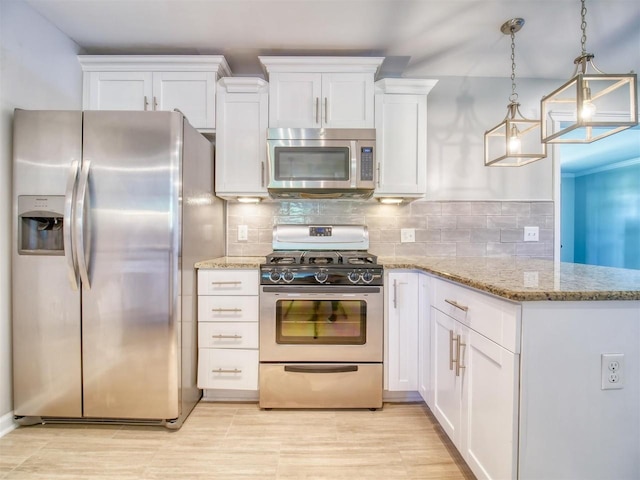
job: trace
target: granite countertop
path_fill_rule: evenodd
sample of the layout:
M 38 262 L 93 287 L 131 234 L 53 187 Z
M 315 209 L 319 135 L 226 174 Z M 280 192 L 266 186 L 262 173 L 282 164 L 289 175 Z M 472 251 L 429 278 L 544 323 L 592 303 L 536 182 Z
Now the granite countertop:
M 540 301 L 623 300 L 640 300 L 640 270 L 635 270 L 567 263 L 555 263 L 550 260 L 522 259 L 513 257 L 503 258 L 421 257 L 379 257 L 378 261 L 387 269 L 407 269 L 418 270 L 514 301 Z M 221 257 L 196 263 L 195 268 L 210 269 L 257 268 L 266 261 L 264 257 Z
M 225 256 L 198 262 L 194 265 L 196 269 L 230 269 L 253 268 L 259 268 L 260 265 L 266 261 L 265 257 L 229 257 Z
M 506 258 L 471 258 L 453 257 L 449 258 L 425 257 L 379 257 L 378 261 L 387 269 L 416 269 L 514 301 L 539 301 L 543 300 L 566 301 L 597 300 L 640 300 L 640 270 L 625 269 L 569 263 L 555 263 L 550 260 L 522 259 L 512 257 Z

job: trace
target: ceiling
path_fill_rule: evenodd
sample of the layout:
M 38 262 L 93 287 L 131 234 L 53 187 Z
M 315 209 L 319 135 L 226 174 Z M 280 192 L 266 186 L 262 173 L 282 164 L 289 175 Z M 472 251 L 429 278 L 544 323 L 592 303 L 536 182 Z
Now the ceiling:
M 81 46 L 86 54 L 224 54 L 234 75 L 261 75 L 257 55 L 345 55 L 384 56 L 383 75 L 412 77 L 453 76 L 507 77 L 511 72 L 510 37 L 499 32 L 501 24 L 514 17 L 524 17 L 526 24 L 516 35 L 517 77 L 568 79 L 573 72 L 573 59 L 580 54 L 580 0 L 24 0 Z M 636 0 L 587 0 L 587 51 L 595 54 L 598 67 L 606 72 L 624 73 L 640 68 L 640 2 Z

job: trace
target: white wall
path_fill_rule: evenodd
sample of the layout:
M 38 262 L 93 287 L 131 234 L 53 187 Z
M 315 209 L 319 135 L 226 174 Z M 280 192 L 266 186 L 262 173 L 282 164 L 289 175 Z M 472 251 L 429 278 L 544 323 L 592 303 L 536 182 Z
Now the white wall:
M 543 200 L 548 201 L 553 199 L 553 177 L 551 151 L 545 159 L 520 167 L 484 167 L 483 144 L 484 132 L 500 123 L 505 117 L 511 91 L 511 80 L 505 78 L 442 77 L 428 96 L 428 125 L 427 198 L 433 200 Z M 534 119 L 539 117 L 541 97 L 559 86 L 564 80 L 546 81 L 526 79 L 517 79 L 517 90 L 519 97 L 521 113 L 527 118 Z
M 0 334 L 0 434 L 11 425 L 12 400 L 11 341 L 11 237 L 12 193 L 12 118 L 14 108 L 33 109 L 80 109 L 82 97 L 82 74 L 76 55 L 81 52 L 77 45 L 22 0 L 0 0 L 0 226 Z

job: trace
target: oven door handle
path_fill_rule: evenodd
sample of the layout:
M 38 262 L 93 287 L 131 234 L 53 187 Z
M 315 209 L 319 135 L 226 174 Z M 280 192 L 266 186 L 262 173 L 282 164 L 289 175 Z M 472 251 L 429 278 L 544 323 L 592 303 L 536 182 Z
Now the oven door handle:
M 284 372 L 301 373 L 334 373 L 357 372 L 359 367 L 356 365 L 345 365 L 341 366 L 284 366 Z
M 308 286 L 304 287 L 288 286 L 262 286 L 262 292 L 267 293 L 303 294 L 329 293 L 332 294 L 348 294 L 371 293 L 381 293 L 381 287 L 377 286 L 350 286 L 345 288 L 341 288 L 333 286 Z

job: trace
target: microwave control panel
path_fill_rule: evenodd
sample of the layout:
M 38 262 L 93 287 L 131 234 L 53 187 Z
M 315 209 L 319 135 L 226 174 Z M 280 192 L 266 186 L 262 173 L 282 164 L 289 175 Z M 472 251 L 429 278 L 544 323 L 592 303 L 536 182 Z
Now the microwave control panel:
M 360 181 L 373 181 L 374 170 L 373 147 L 369 146 L 361 147 L 360 158 Z

